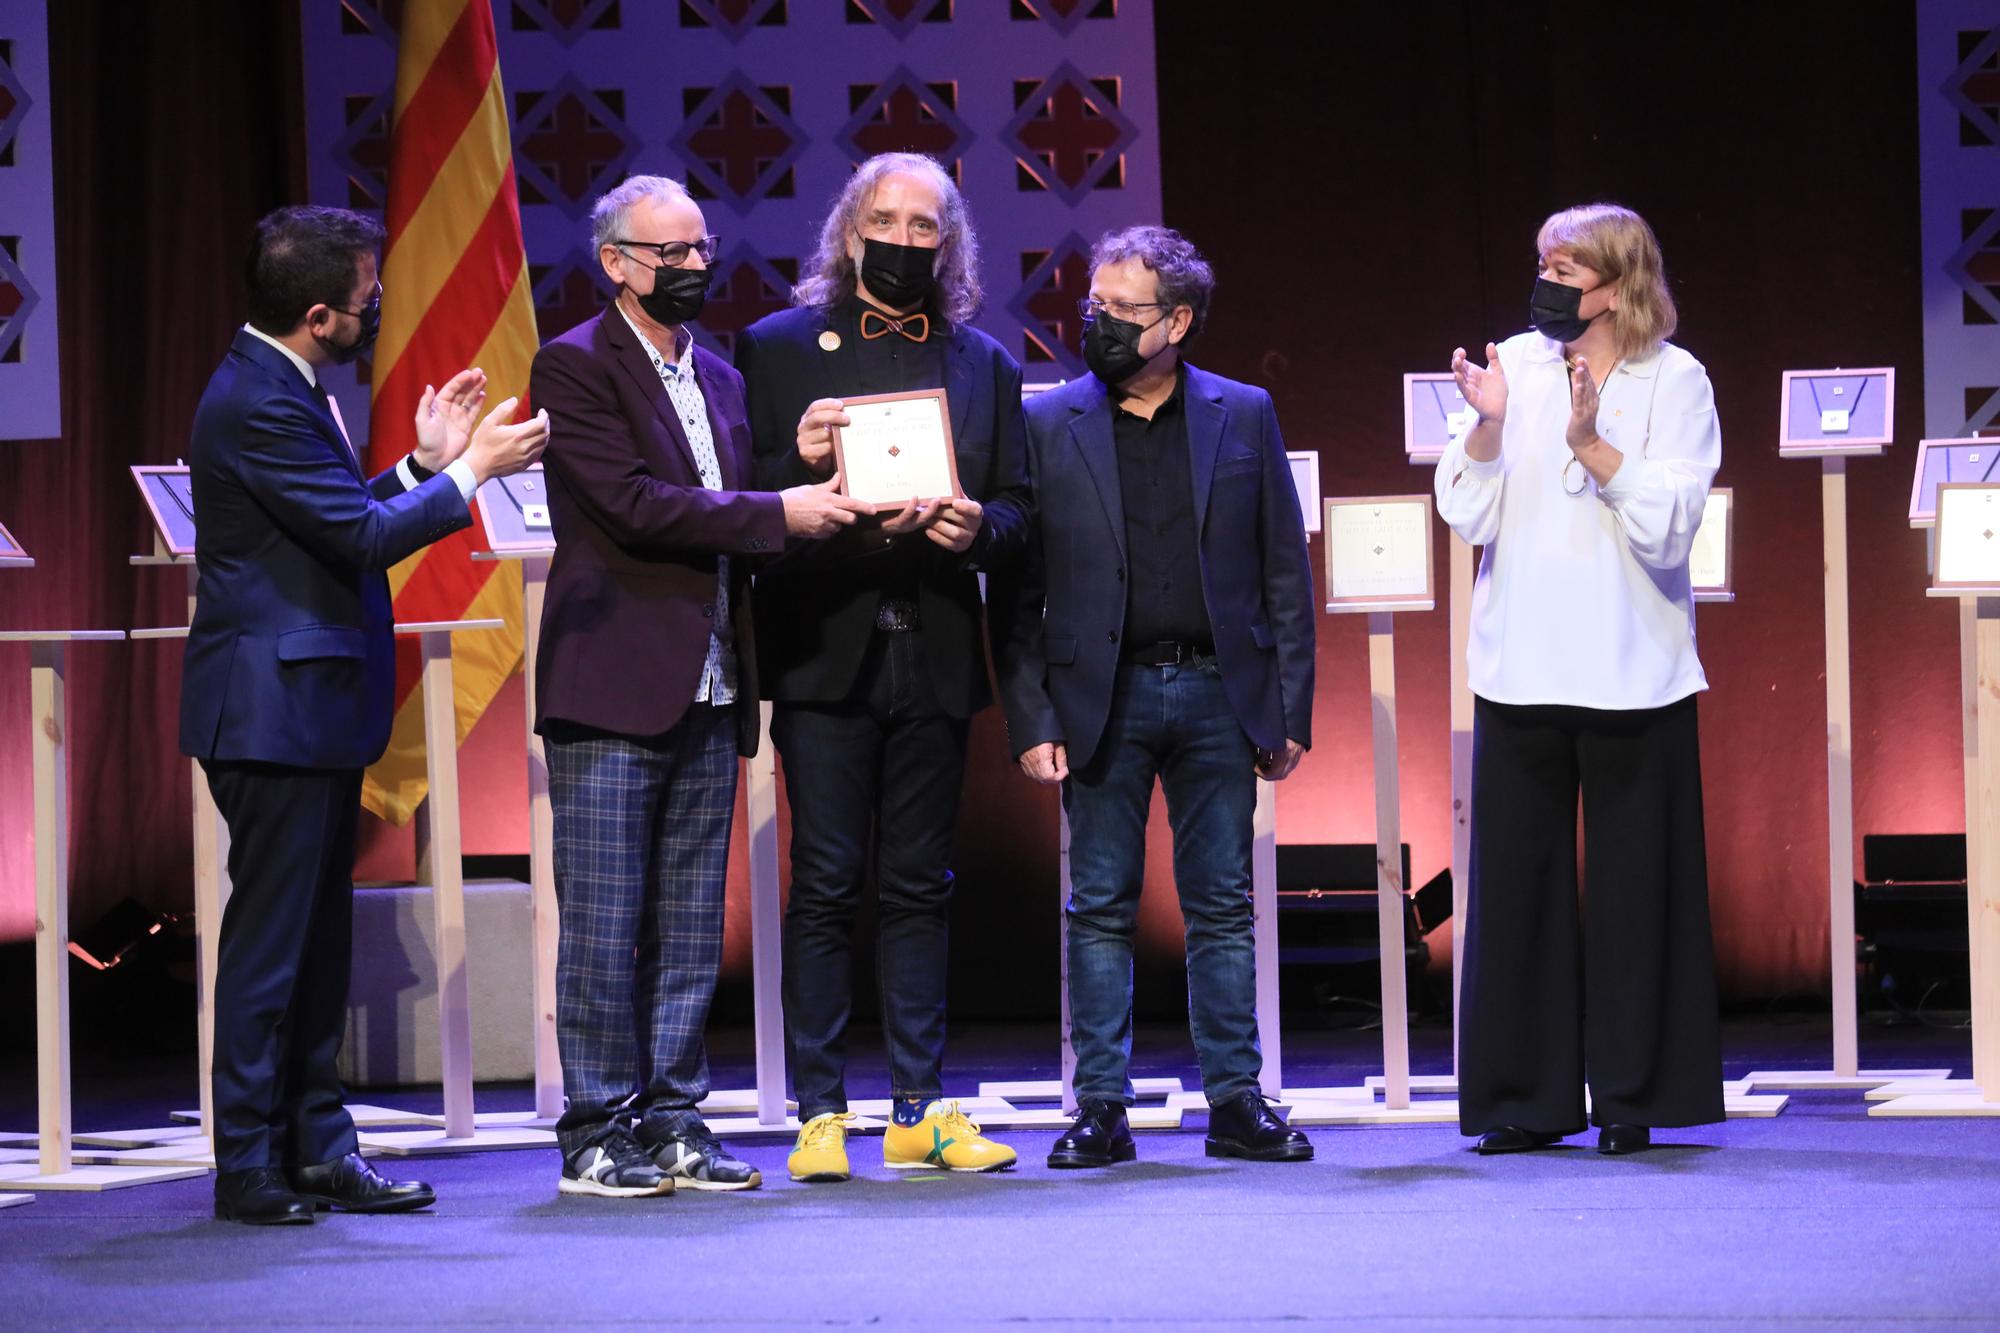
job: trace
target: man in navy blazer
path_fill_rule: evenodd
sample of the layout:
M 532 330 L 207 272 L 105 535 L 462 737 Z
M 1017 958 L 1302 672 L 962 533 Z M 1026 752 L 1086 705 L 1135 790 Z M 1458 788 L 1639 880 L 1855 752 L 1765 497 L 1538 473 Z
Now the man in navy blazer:
M 545 344 L 533 362 L 531 395 L 554 423 L 547 470 L 555 546 L 541 631 L 536 724 L 546 743 L 554 821 L 554 867 L 561 926 L 557 974 L 557 1027 L 568 1106 L 556 1128 L 563 1155 L 560 1192 L 618 1198 L 645 1198 L 684 1189 L 735 1191 L 759 1186 L 761 1173 L 722 1149 L 697 1110 L 709 1089 L 704 1033 L 721 957 L 729 844 L 740 755 L 756 752 L 759 681 L 749 605 L 752 564 L 780 554 L 791 537 L 823 537 L 855 521 L 863 506 L 818 483 L 777 492 L 752 490 L 752 452 L 741 377 L 692 337 L 719 252 L 699 206 L 669 177 L 631 176 L 596 202 L 591 221 L 598 262 L 617 292 L 610 309 Z
M 1208 1154 L 1266 1160 L 1309 1160 L 1311 1143 L 1279 1122 L 1260 1095 L 1250 890 L 1255 781 L 1286 778 L 1309 743 L 1314 679 L 1314 594 L 1301 513 L 1269 394 L 1184 364 L 1180 348 L 1206 319 L 1214 276 L 1194 247 L 1172 230 L 1146 225 L 1107 235 L 1094 250 L 1083 347 L 1091 374 L 1029 400 L 1027 410 L 1036 525 L 1022 573 L 994 579 L 995 649 L 1013 753 L 1032 779 L 1060 784 L 1071 837 L 1067 954 L 1078 1117 L 1048 1158 L 1054 1167 L 1101 1166 L 1136 1155 L 1129 1127 L 1133 936 L 1144 871 L 1145 824 L 1155 780 L 1164 784 L 1173 836 L 1175 880 L 1186 924 L 1191 1026 L 1210 1109 Z
M 249 317 L 207 387 L 194 418 L 190 456 L 197 535 L 198 599 L 186 646 L 180 713 L 180 748 L 200 761 L 230 835 L 231 894 L 220 929 L 213 1066 L 217 1216 L 253 1224 L 311 1222 L 316 1206 L 375 1212 L 424 1207 L 434 1200 L 428 1185 L 383 1180 L 359 1156 L 337 1073 L 351 957 L 351 873 L 362 770 L 384 753 L 392 721 L 394 663 L 388 567 L 470 522 L 466 503 L 479 482 L 527 467 L 547 436 L 543 420 L 504 427 L 512 399 L 472 429 L 485 378 L 468 370 L 421 402 L 417 451 L 377 477 L 366 478 L 319 373 L 366 350 L 379 322 L 378 223 L 342 209 L 283 208 L 260 221 L 248 264 Z

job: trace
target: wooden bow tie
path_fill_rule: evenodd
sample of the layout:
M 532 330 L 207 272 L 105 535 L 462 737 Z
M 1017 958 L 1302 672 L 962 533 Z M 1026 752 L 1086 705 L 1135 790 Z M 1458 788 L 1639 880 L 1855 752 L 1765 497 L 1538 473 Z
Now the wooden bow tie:
M 895 332 L 914 342 L 924 342 L 928 337 L 930 326 L 927 314 L 918 313 L 903 319 L 891 318 L 873 310 L 863 310 L 860 319 L 860 330 L 863 340 L 873 340 Z

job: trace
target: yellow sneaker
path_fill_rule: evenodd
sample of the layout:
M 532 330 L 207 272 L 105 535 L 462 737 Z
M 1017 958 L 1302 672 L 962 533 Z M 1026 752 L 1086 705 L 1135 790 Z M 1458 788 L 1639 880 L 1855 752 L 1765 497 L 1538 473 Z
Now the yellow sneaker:
M 884 1166 L 893 1169 L 945 1169 L 964 1172 L 991 1172 L 1013 1167 L 1018 1157 L 1014 1149 L 981 1136 L 980 1127 L 963 1113 L 957 1101 L 932 1101 L 922 1121 L 913 1127 L 890 1123 L 883 1138 Z
M 788 1155 L 788 1167 L 791 1180 L 799 1182 L 827 1183 L 848 1181 L 852 1175 L 845 1145 L 847 1123 L 856 1118 L 850 1113 L 826 1113 L 811 1119 L 801 1127 L 794 1150 Z

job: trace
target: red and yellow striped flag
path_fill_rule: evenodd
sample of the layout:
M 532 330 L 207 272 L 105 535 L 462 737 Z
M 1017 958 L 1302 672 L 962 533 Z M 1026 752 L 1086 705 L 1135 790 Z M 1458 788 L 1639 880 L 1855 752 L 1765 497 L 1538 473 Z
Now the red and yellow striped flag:
M 405 0 L 392 128 L 382 324 L 374 356 L 370 450 L 377 467 L 400 456 L 414 445 L 413 414 L 427 383 L 440 385 L 460 368 L 476 366 L 487 372 L 489 406 L 511 395 L 525 397 L 537 333 L 523 244 L 506 111 L 489 0 Z M 457 636 L 455 644 L 456 734 L 463 740 L 523 657 L 520 571 L 512 562 L 473 563 L 476 529 L 466 529 L 421 551 L 390 571 L 398 622 L 504 617 L 506 630 Z M 397 825 L 407 821 L 426 792 L 418 646 L 412 638 L 398 641 L 396 715 L 388 752 L 364 777 L 363 803 Z

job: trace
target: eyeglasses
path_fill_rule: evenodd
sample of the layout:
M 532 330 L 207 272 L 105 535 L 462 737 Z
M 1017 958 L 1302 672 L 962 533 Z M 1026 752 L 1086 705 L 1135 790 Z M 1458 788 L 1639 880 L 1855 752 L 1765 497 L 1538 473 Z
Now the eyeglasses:
M 374 287 L 369 300 L 361 309 L 349 309 L 345 307 L 328 305 L 328 309 L 358 318 L 363 318 L 369 310 L 379 310 L 383 296 L 383 288 L 378 279 Z
M 1085 319 L 1094 320 L 1101 314 L 1109 313 L 1113 319 L 1136 323 L 1136 318 L 1142 311 L 1166 308 L 1163 302 L 1143 303 L 1134 303 L 1118 301 L 1102 302 L 1092 297 L 1085 297 L 1078 302 L 1079 311 Z
M 610 243 L 615 246 L 644 252 L 658 259 L 660 266 L 678 268 L 685 263 L 690 253 L 698 254 L 705 264 L 713 263 L 719 251 L 720 237 L 711 233 L 693 242 L 646 243 L 629 240 L 614 240 Z

